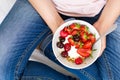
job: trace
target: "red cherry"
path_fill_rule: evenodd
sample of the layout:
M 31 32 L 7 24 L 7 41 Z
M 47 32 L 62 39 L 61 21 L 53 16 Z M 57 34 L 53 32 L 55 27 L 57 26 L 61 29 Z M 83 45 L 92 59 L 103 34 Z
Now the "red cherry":
M 61 56 L 65 58 L 68 57 L 68 52 L 67 51 L 63 51 L 62 53 L 61 51 Z
M 64 46 L 65 51 L 69 51 L 71 48 L 71 44 L 70 43 L 66 43 Z

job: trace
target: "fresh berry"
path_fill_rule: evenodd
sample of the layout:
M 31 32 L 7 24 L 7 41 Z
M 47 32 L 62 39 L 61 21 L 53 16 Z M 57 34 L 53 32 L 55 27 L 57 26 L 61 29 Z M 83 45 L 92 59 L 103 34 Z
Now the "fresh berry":
M 92 43 L 95 43 L 96 40 L 95 35 L 94 36 L 91 32 L 89 35 L 88 33 L 88 39 L 90 39 Z
M 80 24 L 76 23 L 75 25 L 76 25 L 74 29 L 79 30 L 80 30 Z
M 65 45 L 61 42 L 57 42 L 57 47 L 59 48 L 63 48 L 64 46 Z
M 65 38 L 60 36 L 59 38 L 60 42 L 64 42 L 65 40 Z
M 66 37 L 68 36 L 68 32 L 63 30 L 60 31 L 60 36 L 65 38 Z
M 67 51 L 69 51 L 71 48 L 71 44 L 70 43 L 66 43 L 64 46 L 64 50 Z
M 80 48 L 80 43 L 76 43 L 75 46 L 76 49 Z
M 75 43 L 74 41 L 70 36 L 68 39 L 68 41 L 73 47 Z
M 71 34 L 71 29 L 69 27 L 65 27 L 64 30 L 65 31 L 69 34 Z
M 80 37 L 77 33 L 76 35 L 73 35 L 73 39 L 75 42 L 79 42 L 80 41 Z
M 75 35 L 78 34 L 79 31 L 75 29 L 71 32 L 71 35 Z
M 68 52 L 67 51 L 63 51 L 62 53 L 61 51 L 61 56 L 65 58 L 69 57 L 68 56 Z
M 69 27 L 72 29 L 74 29 L 76 25 L 75 24 L 75 23 L 71 24 Z
M 79 30 L 80 28 L 80 24 L 76 23 L 74 23 L 69 26 L 69 27 L 74 30 L 74 29 Z
M 75 63 L 78 65 L 84 62 L 83 61 L 80 57 L 79 57 L 75 59 Z
M 88 27 L 84 25 L 80 25 L 80 30 L 86 32 L 88 32 Z
M 87 40 L 84 44 L 82 48 L 87 49 L 91 49 L 93 44 L 92 44 L 91 40 Z
M 62 48 L 65 50 L 61 52 L 61 56 L 65 58 L 70 62 L 73 62 L 77 65 L 81 64 L 82 62 L 83 64 L 84 59 L 85 59 L 91 55 L 93 50 L 92 51 L 92 47 L 96 40 L 95 35 L 89 32 L 89 28 L 85 25 L 76 23 L 73 23 L 69 25 L 64 27 L 60 32 L 59 42 L 56 43 L 58 44 L 56 44 L 58 48 Z M 76 58 L 72 59 L 69 55 L 68 57 L 68 52 L 70 51 L 72 46 L 76 48 L 77 51 L 76 51 L 79 55 L 81 57 L 79 57 L 75 59 Z M 66 42 L 67 40 L 67 44 Z
M 88 39 L 88 37 L 86 33 L 82 31 L 81 33 L 80 31 L 80 37 L 82 41 L 82 42 L 86 42 Z
M 87 49 L 79 48 L 78 50 L 77 48 L 77 53 L 81 55 L 81 56 L 86 58 L 89 57 L 92 52 L 92 50 L 91 49 Z
M 82 48 L 83 44 L 80 40 L 79 42 L 76 43 L 75 46 L 76 49 L 81 48 Z

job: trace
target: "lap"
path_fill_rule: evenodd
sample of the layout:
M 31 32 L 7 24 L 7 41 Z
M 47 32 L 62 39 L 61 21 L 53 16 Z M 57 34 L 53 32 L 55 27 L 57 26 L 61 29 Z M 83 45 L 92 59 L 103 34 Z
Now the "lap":
M 30 61 L 29 61 L 26 68 L 25 69 L 21 80 L 77 80 L 69 76 L 64 75 L 56 71 L 44 64 L 36 62 Z

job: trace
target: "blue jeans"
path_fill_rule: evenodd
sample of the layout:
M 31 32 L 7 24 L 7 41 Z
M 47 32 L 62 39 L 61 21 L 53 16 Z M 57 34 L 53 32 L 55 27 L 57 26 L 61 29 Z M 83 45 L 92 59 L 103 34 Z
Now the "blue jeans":
M 0 26 L 0 62 L 0 80 L 20 80 L 18 79 L 27 80 L 73 80 L 73 78 L 64 75 L 55 71 L 49 67 L 40 63 L 27 61 L 35 48 L 40 44 L 40 48 L 42 52 L 43 51 L 46 56 L 55 62 L 74 74 L 79 77 L 80 80 L 118 80 L 120 79 L 119 74 L 120 76 L 120 64 L 119 66 L 120 60 L 119 62 L 120 56 L 120 52 L 119 47 L 120 39 L 119 41 L 120 35 L 120 18 L 115 22 L 118 24 L 118 28 L 110 34 L 107 37 L 107 47 L 104 52 L 102 56 L 93 64 L 87 68 L 79 70 L 70 69 L 66 67 L 65 67 L 58 62 L 53 54 L 52 48 L 51 45 L 52 35 L 51 31 L 43 20 L 27 1 L 28 0 L 17 0 L 17 1 L 8 15 Z M 77 18 L 75 19 L 80 19 L 87 20 L 92 24 L 98 19 L 99 15 L 98 15 L 93 18 Z M 63 19 L 72 18 L 70 17 L 61 15 Z

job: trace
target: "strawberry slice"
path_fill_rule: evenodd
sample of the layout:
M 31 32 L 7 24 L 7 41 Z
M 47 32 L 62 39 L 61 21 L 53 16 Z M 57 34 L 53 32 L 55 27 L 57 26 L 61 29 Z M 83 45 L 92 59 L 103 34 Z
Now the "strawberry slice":
M 81 25 L 80 27 L 80 31 L 88 32 L 88 27 L 84 25 Z
M 80 24 L 76 23 L 74 23 L 69 26 L 73 31 L 74 29 L 79 30 L 80 28 Z
M 71 33 L 71 35 L 75 35 L 79 33 L 80 32 L 76 29 L 74 29 Z
M 71 34 L 71 30 L 72 31 L 69 27 L 65 27 L 64 30 L 65 31 L 69 33 L 67 34 Z
M 78 65 L 84 62 L 83 61 L 80 57 L 79 57 L 75 59 L 75 63 Z
M 82 48 L 87 49 L 91 49 L 93 44 L 92 44 L 91 40 L 87 40 L 82 47 Z
M 80 32 L 80 35 L 82 42 L 86 42 L 88 40 L 88 36 L 87 36 L 86 32 L 82 32 L 84 31 Z
M 81 41 L 79 43 L 78 41 L 75 45 L 75 48 L 78 49 L 78 48 L 82 48 L 83 44 Z
M 91 32 L 89 35 L 88 33 L 88 39 L 90 39 L 92 43 L 93 44 L 94 44 L 96 40 L 95 35 L 94 36 Z
M 76 23 L 74 29 L 79 30 L 80 30 L 80 24 Z
M 63 30 L 60 31 L 60 36 L 65 38 L 66 37 L 68 36 L 68 32 Z
M 72 29 L 74 29 L 76 25 L 75 24 L 75 23 L 71 24 L 69 27 Z
M 75 43 L 74 41 L 70 36 L 68 39 L 68 41 L 73 47 Z
M 81 55 L 81 56 L 86 58 L 89 57 L 92 52 L 92 50 L 91 49 L 87 49 L 79 48 L 78 50 L 77 48 L 77 53 Z

